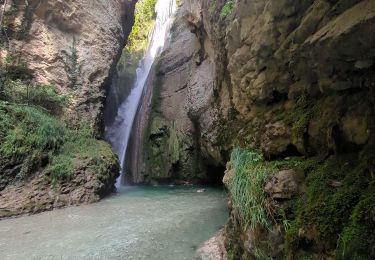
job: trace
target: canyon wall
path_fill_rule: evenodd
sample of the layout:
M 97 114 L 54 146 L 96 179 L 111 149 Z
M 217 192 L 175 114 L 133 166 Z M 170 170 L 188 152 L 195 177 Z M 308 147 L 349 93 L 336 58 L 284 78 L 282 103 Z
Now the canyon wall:
M 97 201 L 115 190 L 114 184 L 119 173 L 119 163 L 110 146 L 103 141 L 95 140 L 102 135 L 104 102 L 111 82 L 111 78 L 133 24 L 135 0 L 98 1 L 84 0 L 14 0 L 1 2 L 1 60 L 0 127 L 0 218 L 20 214 L 38 212 L 64 206 Z M 17 95 L 26 89 L 27 104 L 2 96 L 3 85 L 9 88 L 7 96 Z M 55 113 L 54 102 L 64 100 L 64 107 Z M 16 141 L 11 137 L 14 132 L 18 136 Z M 31 101 L 30 94 L 35 92 L 36 96 Z M 38 99 L 40 103 L 28 105 Z M 42 106 L 47 104 L 47 109 Z
M 236 259 L 267 258 L 283 258 L 298 259 L 302 257 L 347 259 L 374 256 L 373 237 L 368 231 L 374 220 L 372 201 L 374 197 L 374 114 L 375 2 L 370 0 L 321 0 L 317 1 L 261 0 L 216 1 L 197 0 L 183 2 L 171 32 L 171 43 L 155 67 L 151 83 L 154 89 L 150 103 L 150 119 L 143 136 L 143 159 L 140 163 L 146 182 L 181 180 L 192 181 L 209 179 L 221 174 L 222 168 L 229 160 L 224 181 L 231 194 L 231 217 L 226 229 L 226 243 L 229 255 Z M 264 222 L 255 220 L 257 211 L 240 204 L 242 195 L 253 188 L 259 192 L 259 204 Z M 249 186 L 242 188 L 235 183 L 240 175 Z M 252 179 L 260 177 L 261 181 L 257 182 Z M 235 146 L 237 152 L 230 154 Z M 246 213 L 250 217 L 244 222 Z
M 9 39 L 8 51 L 2 50 L 3 63 L 8 52 L 25 63 L 32 70 L 35 83 L 54 85 L 61 94 L 68 94 L 72 96 L 72 102 L 68 116 L 72 123 L 86 121 L 93 127 L 99 136 L 103 125 L 103 108 L 106 94 L 108 90 L 112 73 L 116 65 L 131 29 L 134 15 L 133 13 L 135 1 L 129 0 L 104 1 L 74 0 L 67 1 L 33 0 L 29 1 L 16 0 L 8 1 L 5 10 L 4 23 L 7 27 L 4 37 Z M 67 72 L 66 64 L 72 57 L 72 51 L 76 51 L 77 57 L 77 71 Z M 77 73 L 77 82 L 72 82 L 70 73 Z

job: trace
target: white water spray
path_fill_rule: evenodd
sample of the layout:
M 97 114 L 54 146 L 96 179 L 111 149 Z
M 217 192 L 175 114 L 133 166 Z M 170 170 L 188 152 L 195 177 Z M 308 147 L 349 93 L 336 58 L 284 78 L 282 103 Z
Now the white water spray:
M 134 120 L 137 111 L 144 87 L 154 61 L 163 50 L 168 37 L 170 25 L 172 21 L 172 17 L 176 9 L 176 4 L 175 0 L 158 0 L 155 7 L 156 14 L 156 20 L 152 31 L 149 37 L 149 42 L 143 58 L 136 72 L 136 78 L 134 86 L 129 95 L 119 108 L 114 123 L 105 129 L 105 137 L 113 147 L 114 152 L 118 155 L 121 166 L 121 174 L 117 181 L 116 186 L 119 187 L 122 183 L 123 171 L 125 164 L 125 156 Z

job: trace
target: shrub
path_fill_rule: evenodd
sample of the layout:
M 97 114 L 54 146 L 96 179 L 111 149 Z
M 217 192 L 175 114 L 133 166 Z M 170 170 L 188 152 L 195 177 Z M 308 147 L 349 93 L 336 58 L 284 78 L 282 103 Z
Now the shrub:
M 8 54 L 5 59 L 5 62 L 3 66 L 1 66 L 1 71 L 0 78 L 2 82 L 4 82 L 8 80 L 18 80 L 27 81 L 32 79 L 33 77 L 33 71 L 29 69 L 26 63 L 19 57 L 13 54 Z
M 58 153 L 50 155 L 50 164 L 45 168 L 44 173 L 46 177 L 50 179 L 53 184 L 55 184 L 59 181 L 64 180 L 69 180 L 75 172 L 75 167 L 78 162 L 88 160 L 90 161 L 88 168 L 96 173 L 101 173 L 100 169 L 101 165 L 105 165 L 105 150 L 103 146 L 104 142 L 99 141 L 93 138 L 93 131 L 87 124 L 83 124 L 77 129 L 70 129 L 68 133 L 66 142 L 62 146 Z
M 233 1 L 229 1 L 227 2 L 226 2 L 222 9 L 220 13 L 220 17 L 223 19 L 224 19 L 229 16 L 232 12 L 233 8 L 234 4 L 233 6 Z
M 33 169 L 43 163 L 43 158 L 46 158 L 48 153 L 54 153 L 59 149 L 66 139 L 67 129 L 63 123 L 47 114 L 33 107 L 17 105 L 10 105 L 3 102 L 1 106 L 1 113 L 7 115 L 0 118 L 0 131 L 2 142 L 0 148 L 0 157 L 5 159 L 15 165 L 20 165 L 21 167 L 17 177 L 19 179 L 23 179 L 29 175 Z
M 29 87 L 25 97 L 23 95 L 23 99 L 28 103 L 42 107 L 47 110 L 51 113 L 55 115 L 60 115 L 64 109 L 69 105 L 69 100 L 68 96 L 58 94 L 56 90 L 53 86 L 47 85 L 35 85 L 34 87 Z
M 54 115 L 61 115 L 63 111 L 69 104 L 69 98 L 67 95 L 63 95 L 59 94 L 53 86 L 45 85 L 33 85 L 26 84 L 20 81 L 14 81 L 8 80 L 5 85 L 3 93 L 4 99 L 10 102 L 20 104 L 25 104 L 42 108 L 50 113 Z

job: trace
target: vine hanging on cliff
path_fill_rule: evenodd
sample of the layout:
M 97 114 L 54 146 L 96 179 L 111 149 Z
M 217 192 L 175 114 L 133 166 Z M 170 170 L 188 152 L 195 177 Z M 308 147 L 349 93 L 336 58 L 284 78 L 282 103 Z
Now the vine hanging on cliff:
M 77 42 L 75 38 L 76 37 L 73 37 L 73 41 L 71 46 L 70 47 L 70 53 L 66 54 L 66 56 L 63 60 L 64 65 L 64 69 L 70 82 L 70 87 L 74 89 L 75 89 L 82 85 L 81 80 L 81 74 L 83 63 L 79 61 L 79 57 L 77 49 Z

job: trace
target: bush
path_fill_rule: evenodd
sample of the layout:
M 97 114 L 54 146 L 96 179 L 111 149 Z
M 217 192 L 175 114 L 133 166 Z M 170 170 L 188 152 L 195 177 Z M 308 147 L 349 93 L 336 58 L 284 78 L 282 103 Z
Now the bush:
M 150 33 L 152 26 L 156 16 L 155 10 L 156 0 L 142 0 L 137 2 L 136 6 L 134 23 L 131 34 L 129 35 L 127 47 L 126 47 L 130 52 L 141 49 L 145 49 L 147 45 L 148 34 Z
M 223 19 L 224 19 L 229 16 L 232 12 L 233 8 L 234 4 L 233 6 L 233 1 L 229 1 L 227 2 L 226 2 L 222 9 L 220 13 L 220 17 Z
M 43 159 L 48 157 L 48 153 L 55 153 L 66 140 L 67 131 L 66 127 L 63 123 L 47 114 L 33 107 L 17 105 L 11 105 L 4 102 L 1 103 L 0 134 L 1 140 L 0 153 L 0 157 L 13 164 L 22 166 L 17 176 L 18 179 L 23 179 L 29 175 L 34 168 L 43 164 Z
M 18 104 L 26 104 L 32 106 L 36 106 L 44 109 L 50 113 L 54 115 L 61 115 L 66 107 L 69 105 L 69 100 L 68 96 L 58 94 L 56 90 L 53 86 L 45 85 L 33 85 L 26 84 L 21 81 L 17 80 L 18 81 L 7 80 L 4 88 L 3 95 L 4 99 L 10 102 Z
M 60 115 L 63 111 L 69 104 L 69 100 L 68 96 L 58 94 L 56 90 L 53 86 L 45 85 L 36 85 L 29 88 L 25 96 L 23 92 L 23 99 L 28 103 L 42 107 L 47 110 L 51 113 L 55 115 Z
M 39 109 L 25 105 L 10 104 L 2 101 L 0 105 L 0 166 L 9 165 L 18 168 L 16 180 L 23 180 L 38 170 L 44 168 L 43 172 L 47 178 L 54 184 L 63 180 L 69 180 L 75 172 L 75 162 L 80 161 L 90 160 L 89 168 L 94 172 L 103 172 L 100 168 L 101 165 L 105 165 L 105 158 L 112 158 L 113 154 L 107 154 L 110 150 L 104 142 L 96 140 L 93 136 L 92 130 L 86 125 L 82 125 L 77 129 L 69 129 L 64 123 L 45 112 Z
M 106 164 L 104 163 L 106 150 L 104 146 L 104 142 L 97 140 L 93 138 L 93 132 L 87 124 L 83 124 L 77 129 L 69 130 L 66 141 L 62 146 L 59 152 L 50 156 L 50 164 L 45 168 L 44 173 L 51 181 L 54 184 L 62 180 L 69 180 L 75 172 L 76 164 L 80 161 L 82 162 L 88 160 L 90 161 L 88 168 L 97 173 L 102 172 L 96 168 Z

